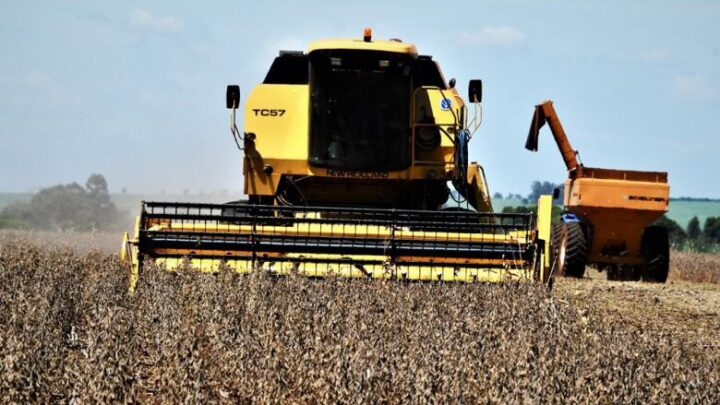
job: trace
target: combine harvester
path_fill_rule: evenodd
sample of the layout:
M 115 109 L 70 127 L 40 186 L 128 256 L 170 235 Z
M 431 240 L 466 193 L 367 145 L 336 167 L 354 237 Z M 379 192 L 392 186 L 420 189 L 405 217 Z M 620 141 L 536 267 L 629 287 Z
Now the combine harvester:
M 243 273 L 260 270 L 279 275 L 294 273 L 315 277 L 334 276 L 440 281 L 548 280 L 548 241 L 550 237 L 551 196 L 541 197 L 537 214 L 494 214 L 483 170 L 476 162 L 468 163 L 468 144 L 479 125 L 478 113 L 483 88 L 480 80 L 470 80 L 468 95 L 476 114 L 470 121 L 467 106 L 456 90 L 454 78 L 447 83 L 433 58 L 418 54 L 414 45 L 397 40 L 377 41 L 367 29 L 361 39 L 324 40 L 312 43 L 308 52 L 280 51 L 261 85 L 255 86 L 246 103 L 243 133 L 235 126 L 235 113 L 240 103 L 239 86 L 228 86 L 226 103 L 231 112 L 231 131 L 239 149 L 243 151 L 244 190 L 249 200 L 225 204 L 205 204 L 170 202 L 143 202 L 133 239 L 126 236 L 121 256 L 132 268 L 131 289 L 135 286 L 145 261 L 150 260 L 171 270 L 186 265 L 205 272 L 226 268 Z
M 526 145 L 527 150 L 537 151 L 539 131 L 544 124 L 548 123 L 568 170 L 568 176 L 564 188 L 564 212 L 559 223 L 553 226 L 551 243 L 554 272 L 572 277 L 582 278 L 589 263 L 600 271 L 607 270 L 607 279 L 656 282 L 665 282 L 668 276 L 669 264 L 669 242 L 666 228 L 649 225 L 667 212 L 669 201 L 668 177 L 666 172 L 649 172 L 585 167 L 577 161 L 577 151 L 573 150 L 551 101 L 546 101 L 536 106 Z

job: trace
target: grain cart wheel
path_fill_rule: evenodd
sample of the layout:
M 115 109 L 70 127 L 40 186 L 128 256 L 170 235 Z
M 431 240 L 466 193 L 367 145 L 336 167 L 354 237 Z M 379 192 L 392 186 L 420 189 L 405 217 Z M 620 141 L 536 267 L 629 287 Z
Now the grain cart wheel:
M 642 251 L 646 262 L 642 277 L 644 281 L 662 283 L 666 282 L 669 270 L 669 248 L 668 233 L 666 228 L 655 226 L 650 226 L 645 229 L 642 238 Z
M 553 276 L 560 274 L 558 268 L 558 255 L 561 239 L 563 227 L 563 223 L 556 223 L 552 225 L 551 231 L 550 254 L 550 259 L 551 267 L 553 272 Z
M 587 258 L 587 241 L 582 227 L 579 222 L 561 223 L 559 242 L 557 249 L 557 259 L 556 266 L 558 273 L 569 277 L 582 278 L 584 275 Z

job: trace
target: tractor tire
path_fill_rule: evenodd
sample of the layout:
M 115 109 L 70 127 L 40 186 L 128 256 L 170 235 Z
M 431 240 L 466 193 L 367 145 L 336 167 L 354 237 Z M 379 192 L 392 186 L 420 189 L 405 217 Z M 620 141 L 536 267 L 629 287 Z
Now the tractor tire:
M 553 224 L 551 229 L 550 248 L 550 260 L 551 266 L 553 273 L 553 277 L 559 273 L 557 265 L 558 261 L 558 255 L 562 233 L 563 225 L 562 222 Z
M 643 281 L 647 282 L 662 283 L 666 283 L 669 271 L 669 242 L 667 229 L 662 227 L 654 226 L 649 226 L 644 231 L 641 244 L 642 252 L 646 262 L 642 276 Z
M 587 253 L 588 249 L 587 240 L 582 226 L 579 222 L 560 223 L 556 257 L 556 266 L 558 274 L 562 274 L 567 277 L 579 278 L 583 278 L 587 261 Z

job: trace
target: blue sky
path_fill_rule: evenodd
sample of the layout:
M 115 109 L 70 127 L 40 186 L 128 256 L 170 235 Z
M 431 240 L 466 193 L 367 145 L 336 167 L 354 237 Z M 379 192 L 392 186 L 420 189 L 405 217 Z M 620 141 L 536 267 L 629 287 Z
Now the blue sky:
M 469 79 L 480 78 L 484 81 L 484 123 L 471 145 L 470 157 L 484 165 L 492 191 L 528 193 L 531 180 L 562 181 L 565 176 L 564 165 L 548 131 L 543 133 L 538 154 L 525 151 L 523 147 L 534 103 L 552 98 L 572 142 L 587 166 L 669 171 L 673 196 L 720 197 L 720 128 L 720 2 L 712 1 L 462 1 L 418 5 L 369 0 L 354 2 L 209 2 L 5 1 L 0 20 L 0 191 L 24 191 L 59 183 L 85 180 L 90 173 L 104 173 L 112 190 L 159 191 L 242 189 L 241 156 L 230 137 L 224 99 L 225 84 L 238 83 L 244 95 L 261 80 L 278 49 L 306 49 L 309 40 L 331 37 L 360 37 L 364 26 L 372 26 L 376 39 L 397 37 L 416 44 L 420 53 L 433 55 L 440 63 L 446 78 L 455 77 L 462 90 Z

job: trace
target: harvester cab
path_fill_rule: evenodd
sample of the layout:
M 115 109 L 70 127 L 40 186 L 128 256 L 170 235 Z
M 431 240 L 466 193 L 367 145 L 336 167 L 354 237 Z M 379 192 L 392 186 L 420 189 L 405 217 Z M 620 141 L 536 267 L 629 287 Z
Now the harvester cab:
M 243 154 L 244 191 L 248 201 L 225 204 L 143 202 L 135 237 L 127 240 L 123 254 L 137 276 L 146 258 L 172 269 L 185 264 L 209 272 L 224 266 L 243 273 L 259 269 L 275 274 L 299 273 L 310 276 L 342 276 L 437 281 L 469 281 L 547 278 L 544 241 L 549 239 L 550 196 L 541 200 L 538 213 L 494 214 L 483 169 L 477 162 L 468 162 L 468 144 L 481 122 L 482 81 L 472 80 L 467 89 L 475 114 L 470 120 L 468 107 L 455 88 L 455 79 L 447 83 L 433 57 L 418 54 L 415 46 L 398 40 L 374 40 L 369 29 L 360 38 L 314 41 L 307 52 L 282 50 L 273 62 L 263 82 L 251 90 L 245 101 L 243 132 L 235 124 L 235 114 L 241 104 L 239 86 L 227 87 L 226 105 L 231 111 L 231 134 Z

